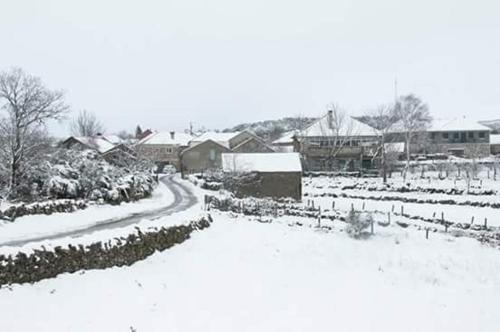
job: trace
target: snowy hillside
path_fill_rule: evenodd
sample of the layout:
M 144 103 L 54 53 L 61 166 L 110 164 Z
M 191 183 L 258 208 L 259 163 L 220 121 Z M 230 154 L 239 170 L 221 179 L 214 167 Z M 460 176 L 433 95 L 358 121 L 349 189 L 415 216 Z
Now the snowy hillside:
M 231 128 L 224 130 L 228 132 L 241 131 L 247 129 L 255 133 L 262 138 L 268 141 L 272 141 L 280 137 L 284 133 L 293 130 L 298 129 L 302 129 L 316 120 L 316 118 L 304 117 L 288 117 L 277 120 L 270 120 L 262 121 L 251 123 L 247 123 L 241 124 Z

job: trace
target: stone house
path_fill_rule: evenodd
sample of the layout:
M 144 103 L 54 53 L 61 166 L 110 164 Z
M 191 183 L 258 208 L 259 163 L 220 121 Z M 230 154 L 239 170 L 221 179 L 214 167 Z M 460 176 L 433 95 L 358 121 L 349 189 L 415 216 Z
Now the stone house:
M 187 148 L 181 152 L 181 163 L 182 167 L 181 170 L 183 174 L 201 173 L 209 170 L 222 169 L 222 154 L 232 152 L 229 148 L 215 141 L 209 139 L 207 140 Z
M 68 149 L 86 150 L 88 149 L 96 151 L 107 161 L 114 164 L 121 164 L 125 165 L 130 162 L 136 159 L 135 152 L 129 147 L 126 144 L 120 143 L 115 144 L 106 136 L 99 134 L 93 137 L 85 137 L 71 136 L 59 144 L 59 146 Z
M 230 152 L 241 153 L 272 153 L 275 151 L 261 139 L 254 134 L 248 131 L 225 133 L 207 132 L 195 138 L 190 142 L 190 146 L 181 153 L 181 167 L 183 174 L 200 173 L 208 170 L 221 169 L 221 154 Z
M 309 126 L 293 135 L 294 145 L 294 151 L 301 153 L 306 170 L 313 171 L 331 171 L 335 170 L 356 171 L 362 168 L 368 168 L 372 167 L 374 158 L 380 139 L 376 134 L 373 128 L 352 117 L 346 116 L 344 123 L 339 129 L 335 128 L 335 123 L 333 111 L 329 111 L 323 116 Z
M 490 143 L 490 135 L 491 129 L 477 122 L 469 120 L 464 117 L 451 119 L 434 119 L 431 126 L 425 134 L 426 141 L 421 144 L 415 144 L 409 147 L 412 154 L 424 153 L 425 154 L 443 154 L 469 158 L 472 157 L 485 157 L 489 156 L 491 152 Z
M 160 172 L 167 165 L 173 165 L 177 170 L 181 170 L 180 159 L 180 155 L 182 151 L 188 147 L 190 142 L 194 138 L 189 134 L 172 131 L 170 132 L 154 132 L 138 142 L 135 146 L 135 150 L 140 157 L 148 159 L 154 162 L 157 166 Z
M 302 198 L 302 167 L 299 153 L 222 153 L 222 169 L 225 174 L 226 179 L 224 183 L 226 189 L 230 190 L 238 197 L 245 197 L 250 196 L 254 197 L 291 198 L 300 201 Z

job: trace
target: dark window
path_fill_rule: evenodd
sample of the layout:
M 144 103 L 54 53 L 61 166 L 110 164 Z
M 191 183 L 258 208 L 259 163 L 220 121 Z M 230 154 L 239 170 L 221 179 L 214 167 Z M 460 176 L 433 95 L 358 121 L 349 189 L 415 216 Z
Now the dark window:
M 448 139 L 449 138 L 449 134 L 447 133 L 443 133 L 443 137 L 444 139 Z
M 474 133 L 473 132 L 469 132 L 468 134 L 468 138 L 474 138 Z
M 479 138 L 485 138 L 485 133 L 483 132 L 479 132 Z
M 454 133 L 453 136 L 453 138 L 458 139 L 459 137 L 459 133 Z
M 430 133 L 430 137 L 433 141 L 435 138 L 435 133 Z

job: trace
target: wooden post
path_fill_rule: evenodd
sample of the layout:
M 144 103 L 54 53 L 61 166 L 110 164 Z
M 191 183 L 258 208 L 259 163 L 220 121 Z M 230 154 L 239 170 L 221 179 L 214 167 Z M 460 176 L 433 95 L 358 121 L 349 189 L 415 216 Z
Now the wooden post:
M 363 210 L 365 210 L 365 202 L 363 202 L 362 209 Z
M 444 212 L 441 213 L 441 219 L 443 223 L 444 221 Z
M 487 225 L 488 221 L 487 218 L 485 218 L 484 223 L 484 228 L 487 229 Z
M 405 214 L 404 213 L 404 207 L 405 206 L 401 205 L 401 215 Z
M 475 217 L 473 216 L 472 215 L 471 222 L 470 224 L 473 225 Z
M 351 210 L 354 211 L 354 203 L 351 203 Z
M 436 217 L 436 213 L 434 210 L 432 218 L 434 219 Z
M 424 229 L 426 230 L 426 239 L 430 238 L 429 237 L 429 228 Z
M 371 223 L 371 233 L 373 236 L 374 232 L 374 221 L 372 218 Z
M 445 222 L 444 226 L 445 224 L 445 232 L 449 231 L 448 230 L 448 226 L 449 227 L 448 223 Z
M 336 209 L 335 208 L 335 201 L 332 201 L 332 210 Z
M 314 211 L 314 200 L 311 200 L 312 204 L 312 208 Z
M 392 213 L 394 213 L 395 206 L 396 205 L 392 204 L 392 211 L 391 209 Z
M 391 215 L 389 211 L 388 213 L 388 224 L 390 224 L 391 220 Z

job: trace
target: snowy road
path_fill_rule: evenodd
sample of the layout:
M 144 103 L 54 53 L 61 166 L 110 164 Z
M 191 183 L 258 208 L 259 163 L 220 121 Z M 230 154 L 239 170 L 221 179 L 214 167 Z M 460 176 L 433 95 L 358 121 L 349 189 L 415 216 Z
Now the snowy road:
M 21 240 L 8 241 L 0 243 L 0 247 L 5 246 L 22 246 L 29 243 L 63 238 L 68 237 L 76 238 L 85 235 L 93 233 L 98 231 L 124 227 L 137 223 L 144 219 L 153 220 L 179 212 L 185 211 L 197 203 L 197 199 L 195 195 L 188 186 L 183 184 L 173 175 L 161 177 L 160 180 L 171 192 L 174 198 L 171 203 L 164 207 L 142 212 L 135 213 L 122 217 L 104 220 L 76 229 L 59 232 L 49 235 L 42 235 L 24 238 Z

